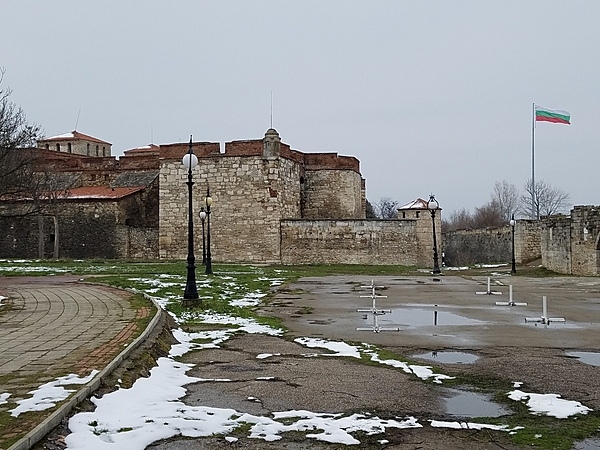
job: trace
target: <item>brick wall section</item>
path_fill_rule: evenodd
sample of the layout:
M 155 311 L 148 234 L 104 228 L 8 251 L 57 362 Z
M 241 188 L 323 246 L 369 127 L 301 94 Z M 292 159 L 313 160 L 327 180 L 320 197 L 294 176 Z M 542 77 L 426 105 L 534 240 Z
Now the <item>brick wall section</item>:
M 318 264 L 326 264 L 341 263 L 373 265 L 391 264 L 416 265 L 425 257 L 421 253 L 422 249 L 416 246 L 417 222 L 413 220 L 367 220 L 355 219 L 353 220 L 282 220 L 281 225 L 281 262 L 285 264 L 311 263 Z

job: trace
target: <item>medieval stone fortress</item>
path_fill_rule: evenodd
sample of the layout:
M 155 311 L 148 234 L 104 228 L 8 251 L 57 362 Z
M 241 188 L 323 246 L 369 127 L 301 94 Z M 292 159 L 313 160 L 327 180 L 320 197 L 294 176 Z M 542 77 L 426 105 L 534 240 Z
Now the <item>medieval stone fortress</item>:
M 432 215 L 421 197 L 398 209 L 397 219 L 366 219 L 366 184 L 356 158 L 335 153 L 306 153 L 293 149 L 282 141 L 277 131 L 271 128 L 259 139 L 226 142 L 222 151 L 220 142 L 191 142 L 192 149 L 199 161 L 193 172 L 193 209 L 196 228 L 194 245 L 198 252 L 202 247 L 199 213 L 209 190 L 213 203 L 211 209 L 211 249 L 214 262 L 304 264 L 313 263 L 392 264 L 431 267 L 433 236 Z M 0 220 L 0 257 L 13 258 L 80 258 L 184 259 L 187 251 L 188 194 L 186 185 L 187 173 L 181 159 L 189 150 L 189 143 L 154 144 L 125 151 L 119 159 L 113 156 L 110 142 L 74 131 L 40 140 L 35 150 L 40 169 L 57 176 L 56 195 L 47 197 L 48 206 L 42 216 L 4 217 Z M 595 206 L 577 206 L 570 216 L 547 217 L 539 221 L 518 220 L 515 238 L 516 260 L 520 263 L 540 259 L 548 269 L 567 274 L 594 275 L 600 273 L 600 214 Z M 434 218 L 439 253 L 452 265 L 510 260 L 511 228 L 457 231 L 441 235 L 441 211 Z M 24 208 L 28 199 L 0 201 L 0 208 Z

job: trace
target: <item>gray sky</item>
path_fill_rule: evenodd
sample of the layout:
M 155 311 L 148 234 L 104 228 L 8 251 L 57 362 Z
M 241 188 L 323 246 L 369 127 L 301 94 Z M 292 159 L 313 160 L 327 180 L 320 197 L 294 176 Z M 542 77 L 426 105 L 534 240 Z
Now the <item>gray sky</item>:
M 285 143 L 302 152 L 334 152 L 359 158 L 369 200 L 374 204 L 383 196 L 405 203 L 434 192 L 446 214 L 464 207 L 471 210 L 488 202 L 495 182 L 504 179 L 522 189 L 531 174 L 532 104 L 571 112 L 572 125 L 537 123 L 535 180 L 544 180 L 570 193 L 572 204 L 599 204 L 600 128 L 596 114 L 600 104 L 600 2 L 593 0 L 572 2 L 548 0 L 460 1 L 296 1 L 104 0 L 100 2 L 3 0 L 0 9 L 0 66 L 6 69 L 3 86 L 13 89 L 11 100 L 24 108 L 28 120 L 42 125 L 47 137 L 74 130 L 79 114 L 78 131 L 112 142 L 114 154 L 150 143 L 186 142 L 192 133 L 195 141 L 225 141 L 261 138 L 270 126 L 272 91 L 274 108 L 273 124 Z

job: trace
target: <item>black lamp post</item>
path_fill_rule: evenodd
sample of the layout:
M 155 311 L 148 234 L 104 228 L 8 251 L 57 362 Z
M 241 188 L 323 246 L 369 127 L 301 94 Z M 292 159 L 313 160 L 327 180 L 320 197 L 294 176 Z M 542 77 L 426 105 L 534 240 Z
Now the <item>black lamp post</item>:
M 212 203 L 212 199 L 210 196 L 209 187 L 207 187 L 207 194 L 205 200 L 206 207 L 207 229 L 207 240 L 206 263 L 206 267 L 205 274 L 213 274 L 212 267 L 211 244 L 210 221 L 211 207 Z
M 202 261 L 202 265 L 206 265 L 206 259 L 205 238 L 205 220 L 207 215 L 205 210 L 203 206 L 200 209 L 199 216 L 201 220 L 202 228 L 202 256 L 203 254 Z
M 431 213 L 432 220 L 433 234 L 433 259 L 434 265 L 432 274 L 436 275 L 441 273 L 439 266 L 438 256 L 437 243 L 435 223 L 435 218 L 436 212 L 439 208 L 439 204 L 434 195 L 431 193 L 429 201 L 427 206 Z
M 196 285 L 195 266 L 193 231 L 192 193 L 192 187 L 194 184 L 192 177 L 192 169 L 196 167 L 198 160 L 192 149 L 192 136 L 190 136 L 189 149 L 188 153 L 184 156 L 182 161 L 183 165 L 188 171 L 188 180 L 186 183 L 188 187 L 188 240 L 187 271 L 187 276 L 183 300 L 183 306 L 193 306 L 198 302 L 199 298 Z
M 516 222 L 514 218 L 514 214 L 512 214 L 509 224 L 510 224 L 512 233 L 512 264 L 511 273 L 514 274 L 516 273 L 515 249 L 515 228 Z

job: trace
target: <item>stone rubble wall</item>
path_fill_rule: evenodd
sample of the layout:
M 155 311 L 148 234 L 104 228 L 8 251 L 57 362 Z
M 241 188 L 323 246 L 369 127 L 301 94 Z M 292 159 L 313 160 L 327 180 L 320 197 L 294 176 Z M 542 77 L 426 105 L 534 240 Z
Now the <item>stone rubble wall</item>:
M 201 158 L 193 174 L 194 184 L 193 191 L 194 240 L 197 252 L 201 252 L 202 246 L 201 224 L 198 214 L 203 203 L 209 185 L 213 201 L 210 218 L 211 252 L 215 260 L 230 262 L 279 262 L 279 222 L 283 214 L 299 218 L 300 210 L 300 166 L 286 159 L 239 156 L 223 156 L 215 158 Z M 188 190 L 186 183 L 187 174 L 180 161 L 164 161 L 160 170 L 159 254 L 161 258 L 185 258 L 187 254 Z M 205 222 L 205 231 L 208 238 L 208 222 Z
M 552 271 L 565 274 L 571 274 L 571 221 L 569 217 L 556 217 L 544 218 L 541 235 L 542 261 L 542 266 Z
M 314 170 L 306 172 L 304 187 L 305 203 L 302 216 L 309 219 L 324 218 L 336 219 L 349 218 L 362 218 L 362 214 L 361 175 L 351 170 Z
M 417 237 L 417 222 L 413 220 L 364 220 L 360 219 L 346 220 L 281 220 L 281 263 L 286 264 L 334 264 L 339 263 L 373 265 L 418 265 L 423 259 L 420 248 L 415 245 Z
M 573 207 L 570 216 L 552 216 L 543 218 L 541 235 L 542 249 L 542 264 L 550 270 L 566 274 L 584 276 L 600 275 L 600 207 L 588 205 Z
M 500 227 L 490 227 L 478 229 L 458 230 L 443 233 L 444 259 L 447 266 L 461 266 L 479 263 L 485 264 L 500 263 L 512 263 L 512 231 L 510 225 Z M 515 261 L 520 264 L 540 258 L 542 254 L 540 243 L 540 225 L 538 221 L 518 220 L 515 226 Z

